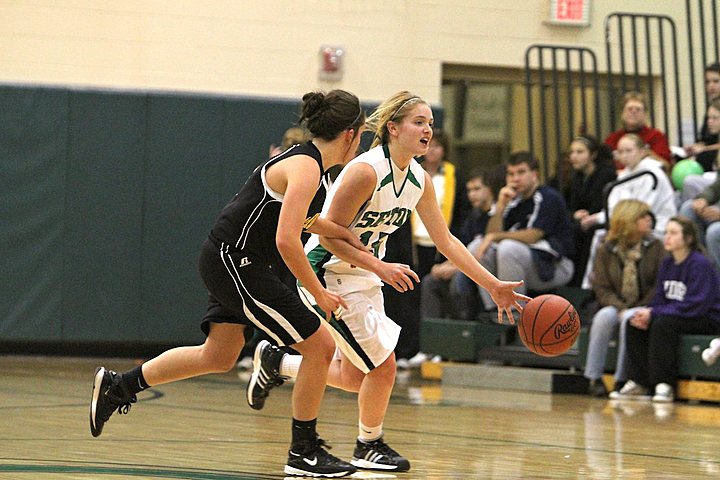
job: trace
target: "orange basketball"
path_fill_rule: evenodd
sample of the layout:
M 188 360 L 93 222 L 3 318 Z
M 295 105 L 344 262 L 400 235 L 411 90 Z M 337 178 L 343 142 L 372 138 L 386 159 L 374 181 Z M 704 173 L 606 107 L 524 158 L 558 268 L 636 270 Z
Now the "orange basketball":
M 524 345 L 533 352 L 541 356 L 558 356 L 568 351 L 575 341 L 580 331 L 580 318 L 571 303 L 561 296 L 546 294 L 536 297 L 526 304 L 523 310 L 518 328 L 519 335 Z

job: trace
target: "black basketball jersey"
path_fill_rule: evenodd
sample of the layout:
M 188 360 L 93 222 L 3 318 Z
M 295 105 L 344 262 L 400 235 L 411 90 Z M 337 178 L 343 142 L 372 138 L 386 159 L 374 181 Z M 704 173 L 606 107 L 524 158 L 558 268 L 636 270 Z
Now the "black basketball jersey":
M 268 265 L 282 263 L 276 244 L 276 233 L 283 196 L 273 190 L 267 185 L 265 177 L 268 168 L 281 160 L 297 155 L 307 155 L 315 159 L 321 174 L 316 193 L 311 202 L 306 217 L 308 219 L 320 213 L 326 196 L 327 180 L 322 164 L 321 153 L 311 141 L 304 144 L 295 145 L 256 168 L 242 188 L 222 210 L 211 232 L 211 239 L 222 242 L 237 250 L 241 250 Z

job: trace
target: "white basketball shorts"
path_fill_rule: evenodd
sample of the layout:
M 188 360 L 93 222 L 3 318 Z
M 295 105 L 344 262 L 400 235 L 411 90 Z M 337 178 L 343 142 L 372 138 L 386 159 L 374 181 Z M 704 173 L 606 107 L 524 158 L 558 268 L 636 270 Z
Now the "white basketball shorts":
M 365 373 L 382 364 L 394 350 L 398 341 L 401 327 L 385 315 L 384 302 L 381 287 L 366 277 L 355 275 L 340 275 L 325 271 L 325 281 L 329 290 L 342 296 L 349 307 L 334 313 L 330 322 L 323 322 L 335 340 L 338 347 L 353 364 Z M 304 302 L 325 320 L 325 315 L 318 308 L 313 297 L 303 287 L 299 287 L 299 293 Z

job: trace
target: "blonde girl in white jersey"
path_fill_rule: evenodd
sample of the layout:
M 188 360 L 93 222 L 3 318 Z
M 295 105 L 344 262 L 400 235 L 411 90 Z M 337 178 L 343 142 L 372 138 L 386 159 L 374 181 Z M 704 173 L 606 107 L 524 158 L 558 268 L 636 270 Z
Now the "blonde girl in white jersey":
M 410 212 L 415 208 L 439 251 L 467 275 L 488 291 L 498 307 L 498 319 L 501 323 L 505 314 L 513 324 L 512 308 L 523 310 L 518 301 L 530 298 L 514 291 L 522 282 L 502 282 L 481 266 L 461 242 L 450 233 L 437 203 L 432 182 L 414 158 L 427 152 L 432 135 L 433 115 L 429 105 L 417 96 L 403 90 L 382 103 L 368 120 L 368 126 L 375 134 L 373 148 L 348 164 L 330 191 L 323 210 L 323 216 L 341 225 L 346 225 L 366 243 L 369 252 L 352 251 L 348 244 L 323 237 L 311 239 L 306 250 L 311 262 L 330 290 L 341 295 L 348 305 L 346 310 L 336 311 L 328 325 L 339 347 L 339 357 L 332 363 L 328 376 L 328 385 L 358 393 L 359 415 L 359 434 L 351 463 L 358 467 L 378 470 L 405 471 L 410 468 L 409 461 L 388 446 L 383 439 L 383 422 L 394 383 L 396 370 L 394 350 L 401 329 L 385 315 L 380 280 L 401 291 L 413 290 L 417 276 L 407 265 L 389 264 L 382 261 L 387 236 L 409 219 Z M 277 370 L 279 376 L 292 376 L 302 357 L 282 354 L 267 343 L 260 343 L 255 357 L 266 375 Z M 300 289 L 311 304 L 313 299 Z

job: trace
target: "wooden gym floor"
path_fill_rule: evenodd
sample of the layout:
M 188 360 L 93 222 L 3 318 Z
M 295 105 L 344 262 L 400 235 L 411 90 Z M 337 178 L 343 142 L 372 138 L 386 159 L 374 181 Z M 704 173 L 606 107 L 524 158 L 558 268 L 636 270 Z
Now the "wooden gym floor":
M 263 412 L 252 411 L 244 401 L 246 375 L 235 372 L 198 378 L 155 388 L 142 394 L 127 416 L 113 415 L 100 438 L 92 438 L 88 426 L 88 405 L 94 368 L 99 364 L 121 371 L 133 366 L 131 360 L 109 360 L 0 356 L 0 480 L 129 479 L 282 479 L 290 432 L 290 387 L 284 386 L 274 391 Z M 391 474 L 363 472 L 354 478 L 440 479 L 665 479 L 718 478 L 720 474 L 720 406 L 679 403 L 659 407 L 648 403 L 617 403 L 578 395 L 534 394 L 522 392 L 443 387 L 438 383 L 421 381 L 416 373 L 401 372 L 385 424 L 386 441 L 412 461 L 411 472 Z M 333 445 L 333 453 L 349 460 L 355 442 L 357 414 L 355 396 L 328 388 L 319 425 L 319 434 Z

